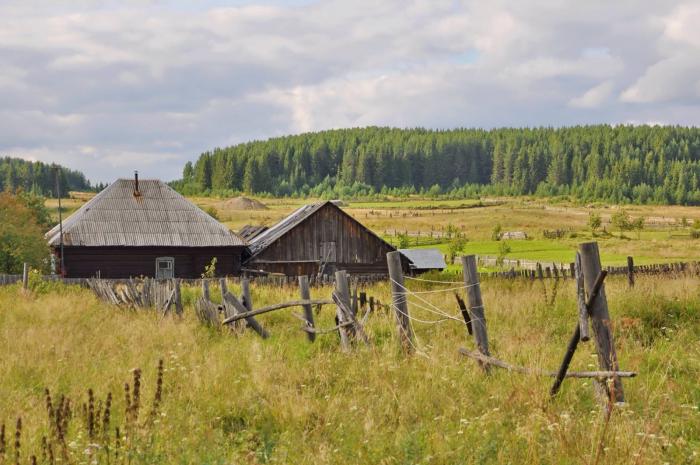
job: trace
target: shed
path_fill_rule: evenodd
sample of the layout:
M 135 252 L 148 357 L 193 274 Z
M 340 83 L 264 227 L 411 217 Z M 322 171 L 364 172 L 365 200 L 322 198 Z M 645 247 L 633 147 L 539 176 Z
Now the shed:
M 509 232 L 504 232 L 500 235 L 500 239 L 505 240 L 526 240 L 528 237 L 526 233 L 522 231 L 511 231 Z
M 249 239 L 249 258 L 244 261 L 244 271 L 256 272 L 281 273 L 290 276 L 325 274 L 331 274 L 338 270 L 346 270 L 352 274 L 380 274 L 384 275 L 388 274 L 386 254 L 396 249 L 332 202 L 329 201 L 302 206 L 276 224 Z M 409 263 L 406 259 L 405 263 L 406 269 Z
M 399 249 L 402 255 L 408 259 L 410 270 L 416 273 L 426 272 L 432 270 L 444 270 L 447 266 L 443 255 L 439 249 L 432 248 L 420 249 L 414 248 L 416 249 Z
M 124 278 L 140 276 L 163 278 L 197 278 L 204 272 L 206 266 L 216 257 L 216 275 L 239 275 L 242 256 L 245 250 L 245 241 L 160 180 L 138 180 L 137 174 L 134 179 L 119 179 L 99 193 L 64 221 L 61 229 L 59 224 L 45 235 L 56 256 L 56 262 L 61 263 L 61 248 L 63 252 L 64 269 L 59 271 L 66 277 L 83 277 Z

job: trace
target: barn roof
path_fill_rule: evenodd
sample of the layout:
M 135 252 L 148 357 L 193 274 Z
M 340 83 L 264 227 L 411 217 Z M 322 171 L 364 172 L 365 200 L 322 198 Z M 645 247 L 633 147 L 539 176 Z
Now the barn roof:
M 212 247 L 245 246 L 245 241 L 193 204 L 162 181 L 156 180 L 139 180 L 139 195 L 134 195 L 135 181 L 130 179 L 118 179 L 94 197 L 73 214 L 63 221 L 63 243 L 68 246 L 124 246 L 135 247 L 150 246 L 173 247 Z M 60 243 L 60 234 L 58 225 L 45 234 L 50 245 L 57 247 Z
M 249 244 L 249 249 L 252 257 L 266 248 L 314 213 L 322 207 L 331 202 L 321 202 L 319 203 L 305 205 L 296 210 L 276 224 L 250 239 Z
M 399 249 L 399 252 L 407 258 L 411 263 L 411 268 L 420 270 L 427 269 L 444 269 L 447 267 L 442 253 L 438 249 L 430 248 L 425 249 Z
M 249 249 L 251 258 L 261 252 L 322 208 L 327 205 L 338 210 L 341 214 L 346 215 L 356 222 L 358 221 L 345 212 L 331 201 L 327 201 L 305 205 L 296 210 L 276 224 L 255 236 L 249 240 Z M 381 241 L 385 243 L 393 250 L 396 249 L 363 225 L 358 222 L 364 229 Z
M 269 228 L 265 226 L 259 225 L 245 225 L 238 231 L 238 235 L 244 239 L 244 240 L 249 241 Z

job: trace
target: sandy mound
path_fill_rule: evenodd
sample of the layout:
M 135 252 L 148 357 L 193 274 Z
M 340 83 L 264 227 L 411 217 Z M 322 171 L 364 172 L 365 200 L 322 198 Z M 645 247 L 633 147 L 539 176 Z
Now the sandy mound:
M 233 198 L 226 201 L 223 204 L 225 208 L 235 210 L 266 210 L 269 208 L 264 204 L 257 200 L 241 196 L 239 197 Z

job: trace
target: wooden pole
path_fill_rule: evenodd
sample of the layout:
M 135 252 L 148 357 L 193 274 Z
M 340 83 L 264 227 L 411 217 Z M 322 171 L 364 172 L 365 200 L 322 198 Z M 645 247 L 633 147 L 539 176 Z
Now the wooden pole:
M 298 279 L 300 290 L 300 296 L 302 300 L 310 300 L 310 293 L 308 277 L 306 276 L 299 276 Z M 312 329 L 315 328 L 313 316 L 312 306 L 306 303 L 303 307 L 304 316 L 307 323 L 307 327 Z M 307 337 L 310 342 L 314 342 L 316 336 L 315 332 L 306 331 Z
M 250 289 L 250 283 L 248 279 L 241 279 L 241 286 L 244 309 L 239 309 L 239 313 L 243 313 L 244 311 L 253 312 L 253 304 Z M 259 323 L 254 317 L 250 316 L 245 318 L 246 324 L 256 332 L 264 339 L 268 338 L 269 334 Z
M 28 288 L 29 267 L 30 266 L 26 262 L 23 265 L 23 272 L 22 277 L 23 289 L 26 291 Z
M 601 284 L 600 289 L 588 308 L 591 321 L 591 325 L 596 344 L 599 366 L 602 371 L 619 371 L 619 367 L 613 337 L 604 284 Z M 598 246 L 596 242 L 588 242 L 580 245 L 581 261 L 585 287 L 589 295 L 593 294 L 596 282 L 602 270 Z M 612 392 L 610 392 L 610 386 L 605 386 L 609 399 L 613 399 L 617 402 L 624 402 L 624 394 L 622 382 L 619 377 L 613 377 Z
M 337 308 L 338 331 L 340 336 L 341 346 L 344 351 L 350 350 L 350 340 L 354 333 L 353 325 L 344 325 L 345 323 L 352 322 L 353 320 L 350 302 L 348 285 L 346 272 L 343 270 L 335 272 L 335 292 L 340 302 Z
M 485 355 L 489 356 L 488 340 L 486 327 L 484 307 L 480 287 L 480 283 L 475 255 L 462 256 L 463 275 L 470 317 L 474 338 L 479 352 Z
M 175 291 L 175 297 L 174 295 L 175 303 L 175 310 L 177 315 L 181 316 L 184 312 L 183 307 L 181 293 L 181 283 L 179 278 L 174 279 Z
M 628 256 L 627 259 L 627 270 L 628 284 L 630 288 L 633 288 L 635 284 L 634 267 L 634 261 L 632 256 Z
M 407 353 L 413 352 L 414 348 L 414 334 L 410 322 L 409 311 L 407 303 L 407 297 L 401 261 L 401 253 L 397 251 L 387 253 L 387 260 L 388 268 L 391 284 L 393 303 L 400 343 L 403 350 Z
M 579 341 L 586 341 L 589 339 L 588 334 L 588 319 L 589 307 L 598 294 L 607 274 L 607 271 L 601 271 L 597 278 L 592 291 L 587 300 L 579 294 L 579 297 L 584 299 L 583 302 L 579 300 L 579 311 L 586 314 L 585 322 L 582 318 L 577 325 L 573 334 L 567 346 L 564 358 L 557 373 L 555 381 L 550 391 L 550 396 L 556 396 L 564 379 L 567 375 L 568 368 L 578 345 Z M 578 273 L 581 277 L 580 285 L 583 286 L 583 277 L 579 270 Z M 580 257 L 577 252 L 577 263 L 580 263 Z M 581 291 L 585 292 L 582 287 Z
M 579 253 L 577 251 L 575 266 L 575 275 L 577 291 L 577 302 L 579 314 L 579 334 L 581 342 L 585 342 L 590 339 L 589 330 L 589 312 L 586 303 L 586 299 L 584 283 L 584 279 L 581 267 L 581 258 Z
M 203 298 L 208 301 L 211 301 L 210 297 L 209 284 L 207 279 L 203 279 L 202 282 L 202 288 Z

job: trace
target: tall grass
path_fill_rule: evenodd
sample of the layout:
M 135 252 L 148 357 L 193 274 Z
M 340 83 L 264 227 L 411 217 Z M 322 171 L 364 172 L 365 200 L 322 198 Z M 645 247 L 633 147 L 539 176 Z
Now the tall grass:
M 666 279 L 639 277 L 635 290 L 627 290 L 624 279 L 610 278 L 607 287 L 621 369 L 639 371 L 639 377 L 625 381 L 627 405 L 616 408 L 607 426 L 597 405 L 590 382 L 568 379 L 556 400 L 547 397 L 551 380 L 498 371 L 486 376 L 473 361 L 458 356 L 459 346 L 474 347 L 463 324 L 453 320 L 433 325 L 415 325 L 419 353 L 408 358 L 400 354 L 392 315 L 378 312 L 366 324 L 373 344 L 343 355 L 336 335 L 323 335 L 310 345 L 290 309 L 257 317 L 273 336 L 264 341 L 251 331 L 239 336 L 201 326 L 189 305 L 182 320 L 109 307 L 95 299 L 88 290 L 72 288 L 25 295 L 16 286 L 0 288 L 0 424 L 6 424 L 6 463 L 11 463 L 16 418 L 22 418 L 22 461 L 28 464 L 31 454 L 41 458 L 42 439 L 47 433 L 45 388 L 53 395 L 82 400 L 90 387 L 98 400 L 110 392 L 114 395 L 110 429 L 125 422 L 124 380 L 136 367 L 142 367 L 140 392 L 142 419 L 158 393 L 158 360 L 164 357 L 157 427 L 149 431 L 147 444 L 132 449 L 128 463 L 175 463 L 414 464 L 423 463 L 604 464 L 700 463 L 700 341 L 700 296 L 696 290 L 700 281 L 694 278 Z M 531 367 L 556 369 L 577 320 L 572 282 L 561 283 L 554 303 L 545 302 L 540 283 L 491 280 L 482 284 L 492 354 L 507 361 Z M 298 289 L 252 286 L 255 306 L 298 297 Z M 595 368 L 594 346 L 590 343 L 580 346 L 571 369 Z M 458 313 L 453 294 L 422 294 L 434 305 Z M 89 432 L 77 427 L 69 430 L 67 444 L 83 445 Z M 318 317 L 318 327 L 334 327 L 334 310 L 325 306 Z M 375 284 L 366 291 L 385 302 L 390 301 L 387 284 Z M 436 316 L 412 306 L 412 314 L 426 321 Z M 329 296 L 327 289 L 312 289 L 312 297 Z M 105 460 L 95 454 L 82 460 Z M 186 289 L 191 298 L 199 290 Z

